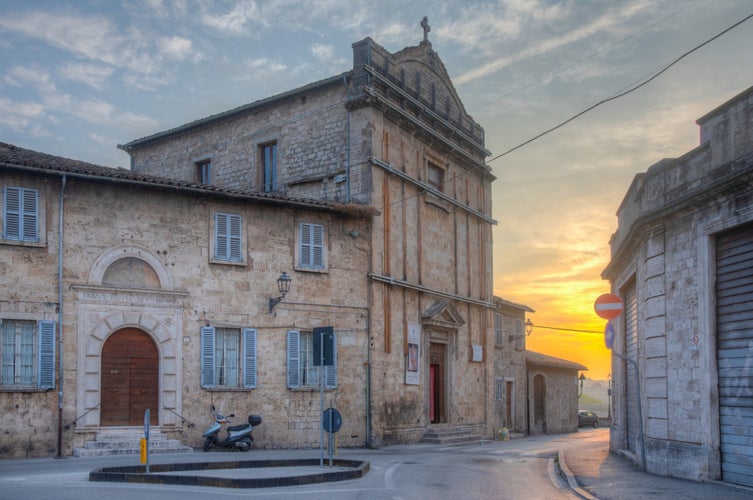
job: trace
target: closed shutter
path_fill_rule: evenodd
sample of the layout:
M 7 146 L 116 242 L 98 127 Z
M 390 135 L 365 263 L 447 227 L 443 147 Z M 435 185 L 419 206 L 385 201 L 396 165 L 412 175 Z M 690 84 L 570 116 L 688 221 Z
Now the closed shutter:
M 211 388 L 215 386 L 214 374 L 215 374 L 214 364 L 215 342 L 215 328 L 208 326 L 201 328 L 201 386 L 207 388 Z
M 333 389 L 337 387 L 337 344 L 337 338 L 336 333 L 333 336 L 333 364 L 330 366 L 325 366 L 325 387 L 328 389 Z
M 241 261 L 241 245 L 242 219 L 239 215 L 217 213 L 215 216 L 215 258 L 219 260 L 236 261 Z
M 637 387 L 638 382 L 634 367 L 626 361 L 625 366 L 626 374 L 625 401 L 626 405 L 627 449 L 637 454 L 639 447 L 639 426 L 640 426 L 638 406 L 640 404 Z M 638 336 L 637 301 L 635 283 L 631 283 L 624 291 L 625 311 L 624 315 L 625 327 L 625 353 L 626 357 L 638 363 Z
M 55 388 L 55 322 L 51 321 L 39 321 L 38 377 L 38 387 L 45 389 Z
M 719 396 L 721 465 L 723 480 L 753 487 L 753 347 L 753 265 L 753 223 L 716 236 L 716 283 L 717 353 Z
M 12 187 L 5 187 L 4 222 L 4 238 L 7 239 L 27 241 L 38 241 L 37 226 L 38 228 L 38 194 L 36 190 Z
M 315 224 L 302 223 L 300 226 L 300 267 L 307 268 L 323 269 L 325 267 L 324 258 L 324 226 Z
M 244 361 L 243 382 L 244 387 L 249 388 L 254 388 L 257 386 L 256 361 L 256 330 L 248 328 L 243 330 L 243 337 L 242 341 L 243 347 L 243 357 Z
M 296 388 L 300 387 L 300 331 L 287 331 L 287 386 L 290 388 Z

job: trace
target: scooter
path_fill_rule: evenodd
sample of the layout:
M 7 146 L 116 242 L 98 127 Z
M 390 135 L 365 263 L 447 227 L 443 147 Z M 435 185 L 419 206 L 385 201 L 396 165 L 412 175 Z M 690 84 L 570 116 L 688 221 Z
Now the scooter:
M 227 427 L 227 438 L 223 440 L 218 436 L 223 424 L 230 424 L 230 418 L 235 418 L 234 413 L 224 416 L 216 411 L 213 404 L 210 409 L 215 420 L 202 435 L 205 439 L 203 447 L 204 451 L 209 451 L 213 446 L 217 446 L 227 448 L 236 448 L 243 452 L 248 451 L 251 447 L 251 443 L 253 440 L 252 431 L 254 426 L 260 425 L 262 420 L 260 415 L 248 415 L 248 423 Z

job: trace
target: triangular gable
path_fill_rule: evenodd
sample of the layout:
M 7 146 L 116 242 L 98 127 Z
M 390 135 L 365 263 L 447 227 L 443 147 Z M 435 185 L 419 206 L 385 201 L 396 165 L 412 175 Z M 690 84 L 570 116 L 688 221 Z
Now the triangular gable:
M 427 309 L 422 314 L 422 322 L 424 326 L 432 326 L 446 329 L 457 330 L 465 324 L 465 321 L 454 306 L 450 302 L 446 301 L 436 301 Z

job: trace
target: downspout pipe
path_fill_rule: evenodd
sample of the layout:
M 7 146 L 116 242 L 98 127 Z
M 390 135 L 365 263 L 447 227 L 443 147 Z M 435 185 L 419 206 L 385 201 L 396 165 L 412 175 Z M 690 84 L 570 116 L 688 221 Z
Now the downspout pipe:
M 63 254 L 64 240 L 63 236 L 64 220 L 64 196 L 67 179 L 65 173 L 61 179 L 61 183 L 59 197 L 59 209 L 58 213 L 59 223 L 59 229 L 58 236 L 59 240 L 58 251 L 58 338 L 59 345 L 58 354 L 59 373 L 58 378 L 58 423 L 57 446 L 57 458 L 62 457 L 63 410 L 63 382 L 64 378 L 63 367 L 64 366 L 63 359 Z

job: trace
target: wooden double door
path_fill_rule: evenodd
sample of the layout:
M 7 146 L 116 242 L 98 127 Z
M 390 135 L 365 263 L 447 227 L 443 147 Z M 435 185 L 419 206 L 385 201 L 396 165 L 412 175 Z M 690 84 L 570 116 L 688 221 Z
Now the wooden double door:
M 104 344 L 101 359 L 101 395 L 100 426 L 144 426 L 145 409 L 150 409 L 150 425 L 158 425 L 159 401 L 159 357 L 156 345 L 148 334 L 136 328 L 124 328 L 113 333 Z

